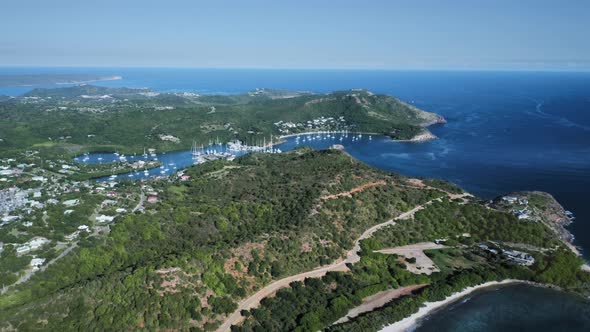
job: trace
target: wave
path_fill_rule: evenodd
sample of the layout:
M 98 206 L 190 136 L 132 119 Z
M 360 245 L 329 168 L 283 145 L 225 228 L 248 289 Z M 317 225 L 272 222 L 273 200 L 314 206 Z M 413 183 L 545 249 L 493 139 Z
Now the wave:
M 555 124 L 566 127 L 572 128 L 576 128 L 581 129 L 586 131 L 590 131 L 590 126 L 584 125 L 585 124 L 580 124 L 564 117 L 550 114 L 542 111 L 544 105 L 544 101 L 535 101 L 536 103 L 534 112 L 525 112 L 528 114 L 537 116 L 542 119 L 553 120 Z

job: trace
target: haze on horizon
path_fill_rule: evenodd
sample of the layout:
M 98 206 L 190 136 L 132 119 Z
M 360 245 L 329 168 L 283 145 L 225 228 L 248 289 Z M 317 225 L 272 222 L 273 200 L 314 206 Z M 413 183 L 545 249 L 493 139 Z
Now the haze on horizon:
M 338 2 L 321 0 L 279 1 L 258 0 L 244 1 L 205 1 L 173 0 L 169 1 L 109 0 L 90 2 L 75 0 L 9 0 L 0 5 L 0 66 L 128 66 L 232 68 L 413 69 L 453 69 L 590 70 L 590 44 L 587 39 L 590 16 L 590 2 L 581 0 L 564 1 L 530 0 L 517 1 L 503 0 L 489 2 L 475 1 L 391 1 L 381 0 L 357 1 L 343 0 Z

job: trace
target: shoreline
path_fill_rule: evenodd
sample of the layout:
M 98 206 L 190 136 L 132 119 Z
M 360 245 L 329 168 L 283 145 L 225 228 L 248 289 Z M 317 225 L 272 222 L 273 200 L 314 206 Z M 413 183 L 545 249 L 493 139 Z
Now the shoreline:
M 416 326 L 419 321 L 425 317 L 432 314 L 435 310 L 440 309 L 459 300 L 472 293 L 479 290 L 491 287 L 522 283 L 523 284 L 528 284 L 536 286 L 541 286 L 536 284 L 521 280 L 513 279 L 507 279 L 500 281 L 491 281 L 479 285 L 468 287 L 451 295 L 443 300 L 435 302 L 425 302 L 421 308 L 415 313 L 401 320 L 386 326 L 379 330 L 381 332 L 390 332 L 407 331 Z
M 376 135 L 387 136 L 379 133 L 365 132 L 343 131 L 312 131 L 310 132 L 305 132 L 290 134 L 282 135 L 278 137 L 281 138 L 285 138 L 301 136 L 305 135 L 326 134 L 330 133 L 331 134 L 355 134 L 372 135 Z
M 438 137 L 431 133 L 429 130 L 425 129 L 427 131 L 416 135 L 410 139 L 395 139 L 390 136 L 386 135 L 382 133 L 366 132 L 340 131 L 319 131 L 305 132 L 283 135 L 279 136 L 280 139 L 300 136 L 320 134 L 353 134 L 372 135 L 388 137 L 391 141 L 404 143 L 413 142 L 423 142 L 438 139 Z

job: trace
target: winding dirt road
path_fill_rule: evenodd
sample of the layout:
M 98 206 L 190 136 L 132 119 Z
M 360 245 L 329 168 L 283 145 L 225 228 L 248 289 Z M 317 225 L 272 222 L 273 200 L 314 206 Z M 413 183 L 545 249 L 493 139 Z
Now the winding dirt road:
M 395 221 L 410 218 L 418 211 L 435 201 L 440 201 L 440 197 L 417 206 L 410 210 L 401 214 L 395 218 L 374 226 L 366 230 L 355 242 L 353 249 L 348 252 L 345 260 L 341 260 L 329 265 L 325 266 L 306 272 L 284 278 L 276 281 L 264 287 L 239 303 L 237 308 L 224 322 L 217 330 L 219 332 L 229 331 L 231 326 L 240 323 L 244 318 L 241 314 L 241 310 L 249 310 L 258 306 L 261 300 L 272 295 L 281 288 L 288 287 L 291 282 L 296 281 L 301 281 L 307 278 L 318 278 L 324 276 L 327 272 L 334 271 L 348 271 L 347 263 L 353 264 L 360 261 L 359 250 L 360 252 L 360 242 L 365 239 L 370 238 L 375 232 L 384 227 L 395 225 Z M 467 193 L 459 195 L 453 195 L 455 199 L 471 195 Z

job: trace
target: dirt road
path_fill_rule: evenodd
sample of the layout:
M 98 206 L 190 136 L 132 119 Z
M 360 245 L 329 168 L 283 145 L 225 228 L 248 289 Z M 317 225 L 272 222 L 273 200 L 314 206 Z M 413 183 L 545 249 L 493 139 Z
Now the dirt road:
M 402 220 L 412 217 L 415 213 L 431 203 L 441 199 L 435 199 L 417 206 L 411 210 L 403 213 L 394 219 L 382 223 L 374 226 L 366 230 L 355 242 L 353 249 L 348 252 L 345 260 L 338 262 L 306 272 L 278 280 L 266 286 L 242 301 L 238 304 L 238 308 L 231 314 L 217 330 L 219 332 L 229 331 L 231 326 L 239 323 L 244 319 L 240 312 L 243 310 L 248 310 L 258 306 L 261 300 L 273 294 L 281 288 L 288 287 L 291 282 L 296 281 L 301 281 L 307 278 L 316 278 L 324 276 L 328 271 L 347 271 L 346 263 L 353 263 L 360 261 L 359 250 L 360 252 L 360 242 L 365 239 L 370 238 L 375 232 L 384 227 L 394 225 L 396 220 Z
M 331 325 L 334 325 L 346 322 L 350 319 L 358 316 L 366 312 L 369 312 L 381 307 L 392 300 L 410 294 L 414 291 L 423 288 L 429 284 L 418 284 L 414 285 L 382 291 L 375 294 L 364 299 L 362 304 L 357 307 L 350 309 L 346 315 Z

